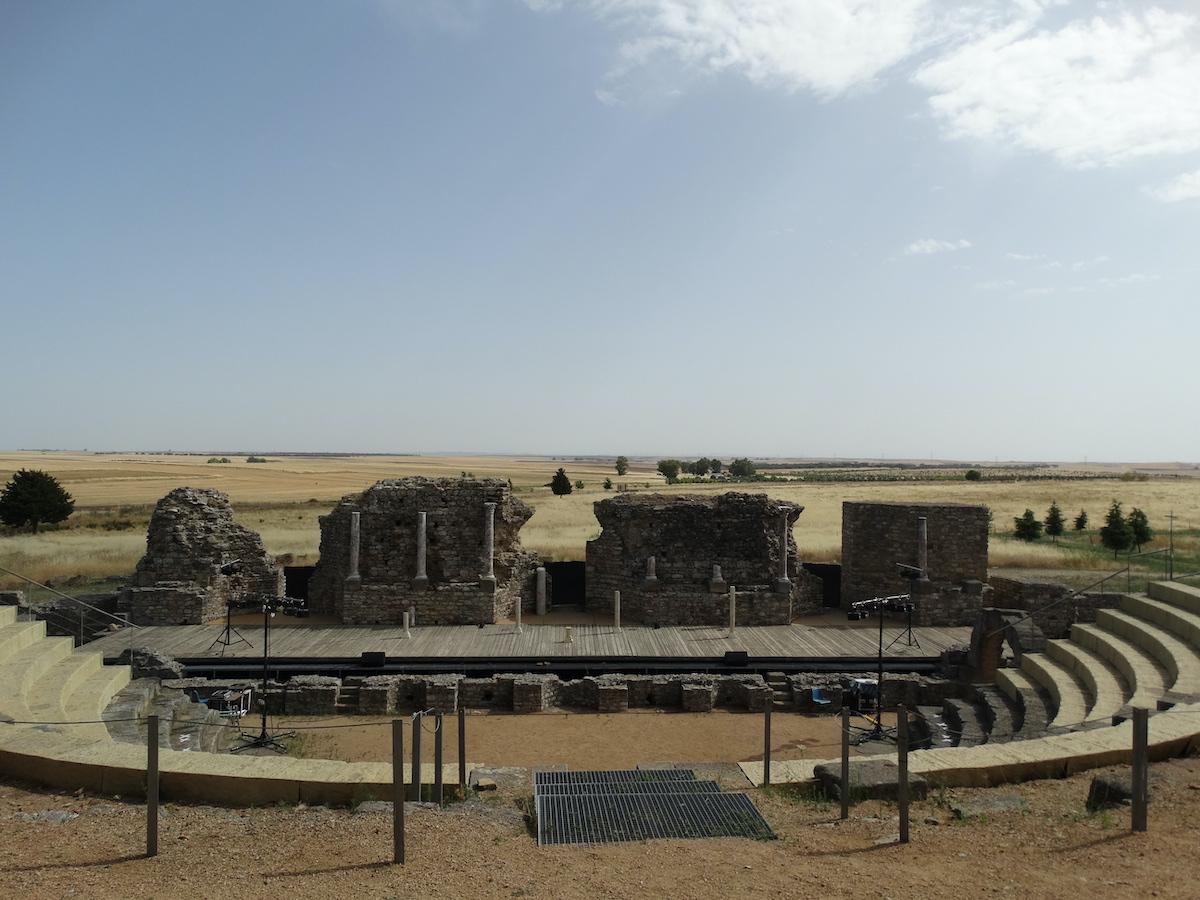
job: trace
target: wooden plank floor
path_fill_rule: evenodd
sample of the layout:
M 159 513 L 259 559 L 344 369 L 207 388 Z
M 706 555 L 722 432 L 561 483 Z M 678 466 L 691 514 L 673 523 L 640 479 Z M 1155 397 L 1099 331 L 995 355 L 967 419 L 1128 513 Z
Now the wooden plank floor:
M 874 628 L 822 625 L 739 627 L 731 638 L 723 627 L 658 627 L 627 626 L 619 630 L 610 625 L 574 625 L 572 643 L 566 643 L 563 625 L 526 625 L 521 633 L 511 623 L 484 626 L 429 626 L 414 628 L 407 640 L 401 628 L 327 625 L 278 625 L 271 629 L 271 655 L 275 658 L 349 658 L 367 651 L 381 651 L 391 658 L 493 657 L 497 658 L 610 657 L 720 658 L 729 650 L 745 650 L 750 657 L 830 658 L 876 656 L 878 633 Z M 131 646 L 149 646 L 179 659 L 221 656 L 219 647 L 209 650 L 223 629 L 215 624 L 190 626 L 149 626 L 110 635 L 86 645 L 88 650 L 103 652 L 110 660 Z M 971 628 L 913 627 L 920 646 L 908 647 L 902 638 L 885 652 L 888 657 L 934 657 L 947 647 L 968 645 Z M 249 641 L 228 647 L 225 657 L 262 657 L 262 630 L 246 624 L 237 629 Z M 886 648 L 903 630 L 888 625 L 883 635 Z

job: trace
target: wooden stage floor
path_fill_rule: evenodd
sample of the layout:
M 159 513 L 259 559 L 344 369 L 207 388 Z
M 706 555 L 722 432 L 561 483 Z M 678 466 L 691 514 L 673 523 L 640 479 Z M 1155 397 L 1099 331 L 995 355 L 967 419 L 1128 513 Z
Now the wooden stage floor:
M 871 623 L 853 623 L 826 616 L 813 625 L 739 627 L 731 638 L 724 627 L 625 627 L 619 630 L 608 624 L 573 624 L 573 642 L 567 644 L 562 624 L 526 624 L 522 633 L 512 624 L 477 626 L 425 626 L 412 629 L 410 638 L 405 638 L 401 627 L 279 624 L 271 628 L 271 656 L 275 659 L 349 659 L 368 651 L 382 651 L 390 660 L 474 658 L 521 659 L 645 657 L 674 658 L 722 658 L 727 651 L 745 651 L 750 658 L 801 658 L 805 659 L 864 658 L 877 656 L 878 629 Z M 222 655 L 220 646 L 210 649 L 223 628 L 217 625 L 148 626 L 110 635 L 86 645 L 112 659 L 131 646 L 152 647 L 178 659 L 208 659 Z M 919 646 L 908 647 L 902 638 L 885 651 L 886 658 L 928 658 L 938 656 L 944 649 L 969 645 L 970 627 L 913 627 Z M 262 630 L 249 623 L 235 626 L 248 642 L 229 646 L 222 656 L 262 658 Z M 884 648 L 903 633 L 902 628 L 885 623 Z

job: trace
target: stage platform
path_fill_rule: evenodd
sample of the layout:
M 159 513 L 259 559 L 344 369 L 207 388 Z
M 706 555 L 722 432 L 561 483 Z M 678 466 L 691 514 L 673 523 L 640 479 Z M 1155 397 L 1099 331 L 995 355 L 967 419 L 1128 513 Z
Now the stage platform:
M 827 616 L 814 625 L 739 627 L 731 637 L 725 627 L 616 627 L 609 624 L 571 625 L 572 641 L 566 642 L 567 627 L 560 624 L 526 624 L 519 633 L 514 624 L 416 627 L 406 639 L 402 627 L 276 624 L 271 630 L 271 668 L 291 672 L 357 667 L 363 653 L 384 653 L 388 670 L 438 671 L 590 669 L 616 671 L 728 666 L 727 652 L 744 652 L 750 668 L 870 670 L 877 661 L 878 629 Z M 87 645 L 112 661 L 130 646 L 149 647 L 174 657 L 192 670 L 245 670 L 252 659 L 262 660 L 262 630 L 248 623 L 236 626 L 246 641 L 223 648 L 212 644 L 222 632 L 221 625 L 149 626 L 112 634 Z M 913 627 L 917 645 L 907 646 L 902 627 L 887 623 L 884 630 L 886 668 L 895 671 L 927 670 L 945 649 L 968 645 L 971 628 Z

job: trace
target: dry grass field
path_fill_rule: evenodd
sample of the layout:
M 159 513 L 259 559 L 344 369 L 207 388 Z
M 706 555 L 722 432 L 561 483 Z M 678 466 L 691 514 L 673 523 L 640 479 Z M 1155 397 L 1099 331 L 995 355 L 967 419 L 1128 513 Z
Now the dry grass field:
M 591 504 L 610 494 L 601 487 L 606 476 L 637 491 L 667 489 L 652 460 L 633 459 L 631 473 L 617 479 L 609 459 L 471 456 L 271 457 L 268 463 L 250 464 L 240 457 L 227 464 L 207 464 L 207 456 L 23 452 L 0 454 L 0 482 L 20 468 L 41 468 L 57 476 L 77 500 L 77 511 L 66 527 L 38 534 L 0 535 L 0 564 L 40 580 L 93 579 L 128 574 L 144 549 L 145 525 L 154 501 L 177 486 L 215 487 L 230 495 L 241 521 L 262 534 L 270 552 L 292 554 L 299 560 L 315 560 L 319 538 L 317 519 L 341 496 L 364 489 L 377 480 L 411 475 L 456 476 L 465 473 L 511 479 L 517 493 L 536 510 L 522 534 L 524 544 L 551 559 L 583 559 L 585 542 L 599 532 Z M 1030 545 L 1008 539 L 1013 517 L 1030 507 L 1040 516 L 1055 499 L 1069 518 L 1086 508 L 1095 530 L 1112 498 L 1145 510 L 1156 528 L 1165 535 L 1168 511 L 1176 513 L 1177 547 L 1200 556 L 1200 479 L 1190 467 L 1163 468 L 1143 482 L 1120 480 L 1121 467 L 1094 468 L 1113 477 L 1081 480 L 981 481 L 944 480 L 881 482 L 758 483 L 732 486 L 716 483 L 673 485 L 670 492 L 713 494 L 727 490 L 761 491 L 806 507 L 794 531 L 805 560 L 837 560 L 840 551 L 841 505 L 844 500 L 889 500 L 982 503 L 994 510 L 996 536 L 991 547 L 992 567 L 1045 571 L 1102 571 L 1119 565 L 1088 548 L 1087 539 Z M 566 497 L 554 497 L 545 485 L 559 465 L 586 487 Z

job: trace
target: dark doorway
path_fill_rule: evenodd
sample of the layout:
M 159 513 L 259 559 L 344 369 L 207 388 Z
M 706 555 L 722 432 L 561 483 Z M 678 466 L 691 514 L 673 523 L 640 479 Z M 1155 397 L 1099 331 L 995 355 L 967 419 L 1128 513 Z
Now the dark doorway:
M 802 564 L 803 569 L 820 578 L 823 584 L 823 606 L 827 608 L 841 608 L 841 565 L 836 563 L 807 563 Z
M 558 562 L 556 563 L 546 563 L 545 567 L 551 580 L 552 601 L 553 605 L 576 605 L 583 606 L 585 602 L 586 562 Z
M 285 596 L 296 599 L 309 600 L 309 581 L 316 567 L 315 566 L 284 566 L 285 590 Z

